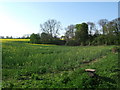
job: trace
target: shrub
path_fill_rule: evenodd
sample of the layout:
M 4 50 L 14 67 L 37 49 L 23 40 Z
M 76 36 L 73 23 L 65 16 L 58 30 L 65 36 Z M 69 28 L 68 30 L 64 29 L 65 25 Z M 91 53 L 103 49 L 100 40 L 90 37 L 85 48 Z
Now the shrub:
M 74 40 L 70 40 L 66 42 L 65 45 L 71 46 L 75 46 L 79 45 L 79 42 L 78 42 Z
M 40 36 L 37 34 L 33 34 L 35 33 L 31 34 L 30 38 L 30 42 L 33 43 L 40 43 Z

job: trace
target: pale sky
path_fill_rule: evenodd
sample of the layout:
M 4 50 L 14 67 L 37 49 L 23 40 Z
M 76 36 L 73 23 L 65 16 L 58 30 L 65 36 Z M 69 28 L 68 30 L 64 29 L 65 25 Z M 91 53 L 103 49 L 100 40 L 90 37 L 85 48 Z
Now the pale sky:
M 108 19 L 109 21 L 114 19 L 118 17 L 118 3 L 116 2 L 75 2 L 77 3 L 69 2 L 8 2 L 2 2 L 4 3 L 0 3 L 0 36 L 12 36 L 16 37 L 16 36 L 20 37 L 24 35 L 24 34 L 39 33 L 40 31 L 40 24 L 44 23 L 46 20 L 51 19 L 56 19 L 56 20 L 61 22 L 62 26 L 63 29 L 69 25 L 72 24 L 76 24 L 90 21 L 96 23 L 101 19 Z M 61 31 L 61 34 L 64 34 L 64 31 Z

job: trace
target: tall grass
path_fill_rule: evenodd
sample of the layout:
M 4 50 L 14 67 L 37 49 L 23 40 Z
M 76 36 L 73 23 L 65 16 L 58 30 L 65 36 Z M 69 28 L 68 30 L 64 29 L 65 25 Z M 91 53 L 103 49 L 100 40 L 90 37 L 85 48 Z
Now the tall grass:
M 25 43 L 27 42 L 21 40 L 21 42 L 12 42 L 14 41 L 8 42 L 3 42 L 2 47 L 2 60 L 3 76 L 3 80 L 6 86 L 6 80 L 12 79 L 13 80 L 12 82 L 20 80 L 23 80 L 20 78 L 27 79 L 22 77 L 25 76 L 28 78 L 32 80 L 38 78 L 40 78 L 42 74 L 42 78 L 48 77 L 50 74 L 56 74 L 54 78 L 55 78 L 54 80 L 57 81 L 61 80 L 60 77 L 64 78 L 65 79 L 61 82 L 65 83 L 71 79 L 67 76 L 69 78 L 65 78 L 67 74 L 63 75 L 61 74 L 64 72 L 77 70 L 82 65 L 86 62 L 89 62 L 102 57 L 103 56 L 109 55 L 111 52 L 111 48 L 114 46 L 76 46 L 78 47 L 66 46 L 49 45 L 39 44 L 33 44 Z M 54 83 L 52 87 L 57 87 L 57 83 L 56 85 L 53 81 L 52 83 Z M 102 68 L 103 66 L 101 62 L 98 66 L 101 65 Z M 46 80 L 43 80 L 45 84 L 45 82 L 50 82 Z M 51 79 L 48 80 L 53 80 L 53 79 L 51 76 Z M 78 82 L 74 85 L 77 86 Z M 40 81 L 38 86 L 41 84 Z M 46 87 L 43 85 L 42 83 L 43 87 Z M 70 86 L 69 84 L 68 87 L 70 87 Z M 110 62 L 109 62 L 110 64 L 112 63 Z M 75 86 L 71 85 L 73 87 Z M 72 77 L 71 74 L 70 76 Z M 71 83 L 73 82 L 72 80 Z M 46 86 L 48 87 L 47 84 Z M 95 67 L 97 68 L 97 66 Z M 46 76 L 47 74 L 48 76 Z M 17 85 L 18 83 L 17 81 Z M 23 86 L 25 86 L 24 84 Z M 36 84 L 35 86 L 37 86 Z M 20 87 L 22 87 L 21 85 Z M 64 87 L 63 85 L 62 87 Z M 65 87 L 67 87 L 66 85 Z M 107 65 L 106 66 L 107 68 Z M 45 77 L 44 76 L 45 74 Z M 59 85 L 58 86 L 59 88 Z
M 76 47 L 58 46 L 49 46 L 39 45 L 35 46 L 30 44 L 29 45 L 23 44 L 25 43 L 10 42 L 8 43 L 3 43 L 3 49 L 2 53 L 3 59 L 3 68 L 20 69 L 29 69 L 26 71 L 29 71 L 41 73 L 40 69 L 45 69 L 45 71 L 44 73 L 50 72 L 65 71 L 63 70 L 74 69 L 72 68 L 80 66 L 83 62 L 87 61 L 88 62 L 95 59 L 105 55 L 110 52 L 110 47 L 100 46 L 93 47 L 93 46 L 80 47 Z

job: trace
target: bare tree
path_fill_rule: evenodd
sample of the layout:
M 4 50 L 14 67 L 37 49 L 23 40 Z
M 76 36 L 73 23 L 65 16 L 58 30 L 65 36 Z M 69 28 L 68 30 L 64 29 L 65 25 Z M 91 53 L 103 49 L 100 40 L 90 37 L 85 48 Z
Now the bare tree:
M 119 31 L 120 33 L 120 28 L 119 30 L 120 26 L 120 18 L 116 18 L 118 19 L 115 19 L 111 21 L 108 22 L 108 23 L 103 26 L 105 27 L 103 27 L 106 34 L 111 34 L 109 33 L 113 34 L 111 33 L 116 33 L 116 35 Z
M 89 29 L 89 33 L 91 36 L 93 29 L 94 31 L 95 26 L 96 25 L 92 22 L 87 22 Z
M 100 19 L 98 23 L 102 28 L 103 34 L 105 34 L 105 30 L 104 27 L 108 22 L 108 20 L 106 19 L 101 19 L 101 21 Z
M 75 34 L 75 26 L 73 25 L 69 25 L 66 29 L 66 33 L 65 34 L 66 38 L 70 39 L 74 38 Z
M 59 21 L 52 19 L 49 20 L 42 24 L 40 24 L 40 28 L 42 32 L 49 34 L 53 37 L 57 36 L 58 34 L 59 36 L 59 30 L 61 30 L 61 23 Z
M 120 32 L 120 16 L 119 18 L 112 20 L 114 28 L 116 33 Z
M 109 23 L 104 26 L 104 28 L 106 32 L 106 34 L 113 33 L 114 28 L 113 24 L 115 23 L 112 21 L 109 22 Z

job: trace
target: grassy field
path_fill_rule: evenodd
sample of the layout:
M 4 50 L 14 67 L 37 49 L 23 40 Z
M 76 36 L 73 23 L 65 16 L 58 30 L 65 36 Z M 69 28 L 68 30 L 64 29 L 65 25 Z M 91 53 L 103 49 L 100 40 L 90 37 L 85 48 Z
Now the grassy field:
M 2 83 L 2 87 L 5 88 L 117 88 L 118 86 L 118 77 L 117 77 L 119 69 L 117 65 L 118 61 L 118 53 L 114 53 L 110 50 L 115 46 L 73 46 L 75 47 L 69 46 L 59 46 L 55 45 L 35 44 L 30 44 L 28 39 L 24 40 L 17 39 L 13 39 L 11 40 L 2 40 L 2 79 L 3 79 Z M 100 77 L 94 78 L 92 78 L 87 75 L 87 72 L 83 71 L 88 68 L 96 69 L 96 74 Z

